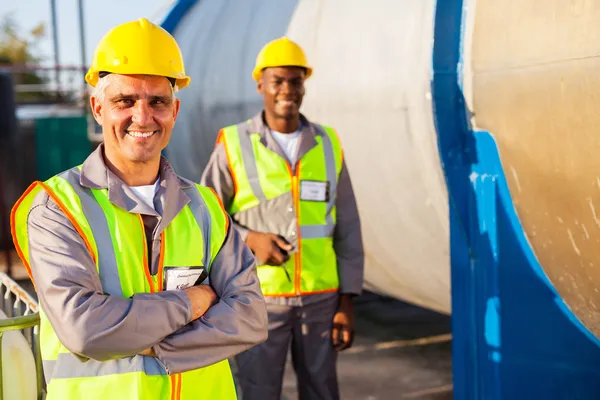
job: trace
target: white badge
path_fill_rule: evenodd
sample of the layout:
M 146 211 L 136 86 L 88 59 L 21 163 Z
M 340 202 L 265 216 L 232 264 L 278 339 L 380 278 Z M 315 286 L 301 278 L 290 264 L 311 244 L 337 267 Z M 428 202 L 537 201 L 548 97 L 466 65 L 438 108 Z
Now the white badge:
M 302 180 L 300 183 L 300 199 L 307 201 L 313 201 L 324 202 L 328 201 L 328 182 L 315 181 Z
M 183 290 L 190 287 L 194 286 L 195 284 L 204 272 L 204 268 L 182 268 L 172 267 L 165 271 L 165 286 L 164 286 L 166 290 Z

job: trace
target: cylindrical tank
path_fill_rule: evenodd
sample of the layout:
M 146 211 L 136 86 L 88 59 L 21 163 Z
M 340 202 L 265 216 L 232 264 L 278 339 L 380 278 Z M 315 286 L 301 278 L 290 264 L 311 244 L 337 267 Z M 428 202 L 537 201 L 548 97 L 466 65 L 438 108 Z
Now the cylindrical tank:
M 178 94 L 182 102 L 181 111 L 167 153 L 179 173 L 193 180 L 199 180 L 213 148 L 217 132 L 222 127 L 245 120 L 261 110 L 263 104 L 251 75 L 256 56 L 261 47 L 274 38 L 285 35 L 302 45 L 315 72 L 306 84 L 306 93 L 302 111 L 310 120 L 335 127 L 340 137 L 359 206 L 366 253 L 365 288 L 445 313 L 450 311 L 448 199 L 434 128 L 430 89 L 434 6 L 434 0 L 378 0 L 376 4 L 359 0 L 248 1 L 206 0 L 197 2 L 188 9 L 173 31 L 184 55 L 186 70 L 192 78 L 192 85 Z
M 474 115 L 471 121 L 474 129 L 488 131 L 495 137 L 515 208 L 528 241 L 544 271 L 570 309 L 583 324 L 598 336 L 600 332 L 600 180 L 598 153 L 600 148 L 598 98 L 600 91 L 599 55 L 600 49 L 600 3 L 596 1 L 569 1 L 553 0 L 542 3 L 532 0 L 513 1 L 469 1 L 465 53 L 465 94 L 468 105 Z
M 256 54 L 265 42 L 286 34 L 304 47 L 315 73 L 307 82 L 307 93 L 302 111 L 312 120 L 334 126 L 340 134 L 359 204 L 367 255 L 366 288 L 439 311 L 450 313 L 450 271 L 452 275 L 453 349 L 454 397 L 464 399 L 595 398 L 600 391 L 597 369 L 600 362 L 600 176 L 597 169 L 600 76 L 598 72 L 600 25 L 600 1 L 591 0 L 436 0 L 360 0 L 246 1 L 205 0 L 179 2 L 187 11 L 171 28 L 182 47 L 193 86 L 180 94 L 184 105 L 169 150 L 178 172 L 198 180 L 220 127 L 243 120 L 262 109 L 250 75 Z
M 36 370 L 34 357 L 30 345 L 20 331 L 7 331 L 2 336 L 2 357 L 0 361 L 2 364 L 2 387 L 4 399 L 27 400 L 33 400 L 37 398 L 37 389 L 35 375 Z M 7 318 L 6 314 L 0 309 L 0 321 Z

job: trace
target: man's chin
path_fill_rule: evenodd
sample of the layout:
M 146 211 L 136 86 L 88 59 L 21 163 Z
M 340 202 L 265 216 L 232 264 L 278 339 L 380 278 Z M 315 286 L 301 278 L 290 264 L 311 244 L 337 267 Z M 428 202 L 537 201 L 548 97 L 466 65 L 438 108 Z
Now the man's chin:
M 160 152 L 156 153 L 158 154 L 150 153 L 130 153 L 128 158 L 130 162 L 137 163 L 147 163 L 152 161 L 160 157 Z
M 283 119 L 289 121 L 296 119 L 299 117 L 299 113 L 297 112 L 288 112 L 284 113 L 279 113 L 277 116 L 281 119 Z

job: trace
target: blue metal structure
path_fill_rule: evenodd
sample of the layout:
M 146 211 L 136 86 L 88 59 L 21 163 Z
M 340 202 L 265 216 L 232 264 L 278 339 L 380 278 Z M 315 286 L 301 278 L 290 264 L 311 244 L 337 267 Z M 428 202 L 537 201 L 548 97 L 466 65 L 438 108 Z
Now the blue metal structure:
M 437 3 L 433 57 L 433 73 L 432 88 L 440 152 L 447 179 L 450 200 L 454 398 L 461 399 L 590 399 L 600 396 L 600 341 L 573 315 L 550 282 L 535 256 L 524 234 L 513 204 L 493 135 L 484 131 L 473 131 L 467 124 L 469 113 L 462 94 L 462 53 L 465 9 L 462 0 L 444 0 Z
M 448 188 L 450 227 L 452 300 L 454 398 L 463 400 L 480 399 L 591 399 L 600 395 L 600 341 L 574 316 L 548 279 L 527 241 L 515 210 L 492 132 L 474 131 L 469 127 L 469 113 L 462 93 L 463 38 L 466 7 L 462 0 L 439 0 L 436 7 L 431 88 L 439 149 Z M 201 38 L 197 51 L 206 51 L 206 57 L 198 61 L 190 60 L 192 79 L 202 79 L 197 91 L 180 95 L 197 99 L 187 103 L 202 106 L 197 110 L 181 110 L 191 115 L 189 121 L 201 124 L 211 132 L 230 121 L 241 120 L 259 106 L 250 86 L 238 76 L 249 73 L 254 54 L 267 39 L 285 33 L 285 26 L 263 25 L 249 31 L 247 12 L 265 12 L 267 8 L 279 8 L 277 12 L 293 15 L 296 0 L 265 4 L 253 1 L 243 6 L 224 1 L 215 10 L 208 5 L 202 23 L 220 23 L 225 13 L 232 12 L 236 26 L 221 44 L 236 47 L 232 49 L 211 47 Z M 202 6 L 200 1 L 182 0 L 175 4 L 162 25 L 172 33 L 192 6 Z M 242 65 L 218 66 L 210 64 L 211 51 L 228 52 L 243 51 Z M 221 68 L 229 68 L 230 82 L 209 80 L 223 75 Z M 193 166 L 184 166 L 184 170 L 195 171 Z M 222 96 L 235 97 L 235 102 Z

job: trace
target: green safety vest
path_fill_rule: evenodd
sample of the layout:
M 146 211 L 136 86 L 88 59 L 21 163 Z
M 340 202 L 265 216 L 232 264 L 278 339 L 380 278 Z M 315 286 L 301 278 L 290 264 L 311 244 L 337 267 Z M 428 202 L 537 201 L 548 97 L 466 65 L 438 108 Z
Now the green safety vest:
M 161 233 L 162 243 L 158 274 L 151 277 L 148 271 L 147 243 L 141 215 L 127 212 L 108 201 L 108 189 L 88 189 L 79 185 L 80 169 L 76 167 L 43 183 L 36 182 L 30 186 L 13 208 L 11 219 L 14 243 L 29 273 L 30 257 L 28 248 L 27 215 L 37 193 L 44 189 L 67 216 L 81 236 L 96 264 L 103 290 L 106 294 L 128 298 L 137 293 L 162 291 L 163 266 L 204 266 L 208 270 L 224 241 L 228 221 L 218 199 L 210 189 L 198 185 L 185 190 L 191 201 Z M 237 399 L 230 366 L 227 360 L 199 369 L 169 376 L 156 358 L 139 355 L 101 362 L 91 359 L 82 361 L 61 343 L 42 308 L 40 314 L 40 345 L 49 399 L 169 399 L 173 400 L 200 399 Z
M 311 149 L 297 162 L 295 173 L 286 160 L 263 145 L 260 133 L 252 131 L 251 120 L 243 123 L 223 128 L 219 140 L 224 144 L 235 187 L 235 194 L 227 212 L 236 220 L 236 216 L 277 200 L 279 196 L 289 195 L 290 204 L 284 206 L 294 211 L 289 220 L 268 231 L 283 235 L 286 225 L 295 224 L 292 234 L 297 240 L 297 248 L 283 266 L 260 265 L 257 269 L 263 296 L 294 296 L 338 291 L 339 285 L 336 256 L 333 245 L 333 236 L 336 220 L 336 189 L 342 165 L 342 150 L 338 137 L 332 128 L 313 124 L 317 145 Z M 308 200 L 301 196 L 301 191 L 306 183 L 326 185 L 327 196 L 321 201 Z M 257 230 L 255 226 L 245 224 L 248 229 Z

